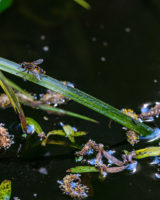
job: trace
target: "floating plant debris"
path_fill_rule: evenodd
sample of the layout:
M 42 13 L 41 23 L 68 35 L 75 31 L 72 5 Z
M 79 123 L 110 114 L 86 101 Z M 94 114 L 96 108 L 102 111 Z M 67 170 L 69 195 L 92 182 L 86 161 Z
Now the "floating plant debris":
M 100 172 L 103 177 L 104 172 L 109 173 L 117 173 L 122 171 L 127 168 L 128 168 L 129 165 L 125 165 L 118 167 L 108 167 L 104 164 L 102 164 L 100 168 Z
M 132 130 L 128 130 L 126 133 L 127 137 L 127 141 L 133 146 L 139 142 L 139 138 L 140 138 L 138 134 L 137 134 L 133 131 Z
M 104 145 L 102 144 L 96 144 L 95 141 L 91 140 L 89 140 L 84 146 L 81 151 L 77 152 L 76 151 L 76 155 L 82 157 L 86 155 L 90 155 L 87 153 L 91 151 L 90 150 L 97 152 L 96 157 L 97 158 L 89 159 L 89 160 L 81 158 L 80 161 L 83 162 L 85 162 L 84 161 L 93 166 L 95 166 L 95 170 L 92 166 L 91 171 L 92 172 L 96 172 L 96 169 L 100 172 L 103 177 L 107 175 L 107 173 L 117 173 L 122 171 L 128 167 L 129 160 L 121 161 L 111 154 L 113 154 L 113 151 L 105 151 L 104 149 Z M 78 173 L 81 173 L 81 171 L 89 170 L 86 165 L 83 170 L 83 167 L 82 165 L 80 169 L 78 167 L 72 168 L 68 171 L 74 172 L 72 171 L 81 170 L 76 172 Z M 107 159 L 107 163 L 105 164 L 103 159 L 105 158 Z M 112 166 L 112 165 L 116 165 L 117 166 Z
M 48 91 L 44 94 L 41 94 L 41 96 L 40 101 L 46 104 L 53 105 L 56 107 L 57 106 L 65 103 L 69 101 L 70 99 L 66 97 L 63 95 L 51 90 L 46 90 Z M 65 81 L 64 80 L 63 84 L 70 87 L 74 87 L 74 85 L 72 83 Z
M 10 102 L 8 96 L 7 95 L 3 93 L 3 94 L 0 95 L 0 106 L 1 108 L 5 108 L 9 106 L 10 106 Z
M 56 107 L 57 106 L 61 104 L 63 104 L 67 102 L 68 100 L 69 102 L 69 99 L 58 93 L 50 90 L 46 90 L 48 91 L 43 95 L 41 95 L 40 101 L 46 104 L 53 105 Z
M 35 94 L 27 93 L 31 96 L 29 96 L 23 93 L 17 92 L 15 92 L 16 96 L 22 101 L 22 104 L 24 101 L 29 103 L 33 105 L 34 106 L 44 105 L 45 104 L 54 105 L 55 107 L 62 104 L 67 103 L 70 99 L 66 97 L 65 96 L 53 91 L 49 90 L 47 90 L 46 93 L 42 94 L 40 94 L 40 100 L 35 100 L 37 99 L 37 95 Z M 1 108 L 5 108 L 11 105 L 8 96 L 6 94 L 2 93 L 0 96 L 0 106 Z M 70 82 L 64 81 L 63 84 L 70 87 L 74 87 L 74 84 Z
M 138 120 L 138 115 L 131 109 L 124 109 L 126 108 L 122 109 L 122 112 L 131 117 L 134 119 Z
M 13 141 L 13 136 L 9 135 L 8 131 L 5 127 L 4 129 L 4 124 L 1 123 L 0 126 L 0 148 L 8 149 L 14 142 Z
M 98 150 L 98 145 L 94 142 L 96 141 L 90 140 L 84 145 L 84 147 L 80 150 L 82 151 L 76 152 L 76 156 L 83 156 L 88 154 L 89 151 L 90 153 L 90 149 Z
M 84 185 L 81 184 L 80 174 L 69 174 L 64 177 L 62 181 L 58 180 L 57 182 L 58 182 L 60 186 L 59 187 L 64 193 L 64 194 L 68 195 L 73 198 L 82 199 L 86 198 L 87 196 L 88 198 L 87 192 L 88 194 L 88 187 Z
M 160 103 L 158 102 L 154 103 L 157 104 L 155 106 L 149 109 L 149 105 L 150 107 L 151 103 L 144 104 L 141 109 L 143 112 L 138 116 L 143 120 L 145 120 L 152 117 L 158 117 L 160 113 Z
M 128 131 L 126 131 L 127 141 L 133 146 L 137 143 L 139 142 L 139 135 L 135 132 L 132 130 L 125 129 Z M 122 113 L 123 112 L 129 116 L 133 118 L 132 123 L 135 124 L 136 124 L 136 123 L 135 119 L 136 120 L 140 121 L 140 119 L 139 119 L 137 114 L 131 109 L 122 109 Z

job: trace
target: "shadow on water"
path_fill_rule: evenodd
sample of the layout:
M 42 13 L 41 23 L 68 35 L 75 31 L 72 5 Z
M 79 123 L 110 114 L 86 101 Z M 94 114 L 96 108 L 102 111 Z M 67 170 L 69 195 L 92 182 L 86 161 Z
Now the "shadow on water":
M 125 107 L 134 109 L 139 112 L 139 105 L 145 102 L 151 102 L 159 101 L 160 63 L 160 22 L 159 17 L 160 3 L 155 0 L 150 1 L 126 0 L 114 0 L 90 1 L 92 8 L 89 12 L 72 1 L 51 1 L 37 0 L 33 1 L 29 0 L 16 0 L 11 8 L 0 15 L 0 47 L 1 57 L 10 59 L 19 63 L 23 61 L 32 61 L 40 58 L 44 59 L 44 70 L 50 75 L 60 80 L 67 80 L 75 83 L 77 87 L 95 96 L 120 109 Z M 66 170 L 75 164 L 73 155 L 74 151 L 68 147 L 50 146 L 44 149 L 40 148 L 34 150 L 29 156 L 24 159 L 20 159 L 17 155 L 18 145 L 14 144 L 11 149 L 6 152 L 2 152 L 0 166 L 0 180 L 8 179 L 12 179 L 12 196 L 25 200 L 32 199 L 46 200 L 55 199 L 66 199 L 67 197 L 62 195 L 57 184 L 57 179 L 62 179 Z M 92 192 L 93 195 L 87 199 L 107 199 L 114 200 L 120 198 L 125 200 L 140 199 L 150 199 L 159 198 L 160 193 L 159 190 L 160 185 L 159 181 L 154 178 L 155 168 L 149 165 L 150 159 L 139 161 L 139 169 L 135 174 L 131 174 L 124 172 L 117 174 L 109 175 L 104 182 L 100 182 L 97 175 L 91 176 Z M 120 126 L 115 123 L 109 128 L 109 120 L 100 115 L 81 106 L 71 101 L 69 104 L 64 106 L 66 110 L 70 110 L 79 113 L 88 115 L 100 121 L 100 124 L 94 124 L 84 121 L 67 117 L 57 117 L 54 115 L 48 115 L 49 121 L 43 121 L 43 116 L 47 115 L 41 111 L 24 108 L 26 116 L 35 118 L 41 125 L 46 132 L 53 129 L 60 121 L 73 125 L 79 129 L 87 131 L 88 133 L 84 140 L 86 141 L 90 138 L 109 147 L 113 147 L 120 155 L 124 149 L 130 150 L 133 148 L 125 142 L 125 137 Z M 1 110 L 0 121 L 4 123 L 9 127 L 16 119 L 12 109 Z M 10 75 L 6 75 L 26 89 L 35 92 L 40 92 L 43 90 L 29 82 L 25 82 Z M 24 143 L 19 138 L 17 142 Z

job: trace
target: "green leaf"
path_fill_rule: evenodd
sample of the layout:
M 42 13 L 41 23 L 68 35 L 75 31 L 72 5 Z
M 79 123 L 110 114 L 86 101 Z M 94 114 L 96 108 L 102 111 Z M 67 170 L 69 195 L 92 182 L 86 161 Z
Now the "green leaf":
M 145 124 L 138 121 L 139 120 L 134 120 L 134 124 L 133 122 L 133 118 L 125 114 L 121 111 L 98 99 L 86 93 L 75 88 L 70 87 L 57 80 L 46 75 L 41 75 L 41 80 L 36 79 L 32 74 L 28 74 L 23 72 L 21 72 L 20 65 L 5 59 L 1 58 L 0 59 L 0 69 L 9 73 L 13 74 L 22 78 L 24 78 L 24 73 L 25 75 L 25 79 L 26 79 L 39 85 L 59 93 L 83 105 L 119 123 L 129 129 L 134 131 L 139 134 L 144 136 L 149 135 L 154 132 L 154 129 Z
M 0 0 L 0 13 L 6 10 L 6 9 L 12 5 L 13 1 L 14 0 Z
M 26 121 L 28 126 L 33 126 L 33 130 L 35 130 L 35 131 L 39 136 L 44 135 L 44 133 L 41 127 L 38 122 L 36 122 L 33 118 L 27 117 L 26 116 Z
M 12 88 L 9 84 L 6 78 L 0 70 L 0 85 L 8 97 L 15 112 L 17 113 L 21 123 L 22 130 L 25 130 L 26 132 L 26 121 L 24 113 L 20 103 Z
M 88 3 L 84 0 L 74 0 L 74 1 L 84 8 L 89 10 L 90 8 L 91 10 L 91 7 L 89 3 Z
M 69 140 L 73 143 L 75 143 L 74 134 L 74 132 L 71 126 L 69 125 L 65 125 L 64 124 L 63 129 L 66 134 L 66 138 L 67 136 Z
M 74 137 L 76 137 L 83 136 L 87 134 L 87 132 L 81 131 L 75 131 L 74 133 Z
M 43 146 L 47 146 L 45 145 L 49 142 L 48 141 L 49 136 L 57 135 L 61 136 L 66 137 L 73 143 L 75 143 L 75 141 L 74 137 L 78 137 L 81 136 L 86 135 L 86 132 L 81 132 L 83 131 L 77 132 L 78 131 L 73 131 L 73 128 L 69 125 L 64 125 L 63 128 L 63 130 L 53 130 L 49 132 L 48 132 L 47 136 L 43 139 L 41 145 Z
M 135 154 L 134 158 L 139 159 L 140 159 L 153 156 L 159 156 L 160 154 L 160 147 L 147 147 L 149 148 L 139 149 L 141 150 L 136 150 L 135 152 L 136 156 Z
M 76 173 L 84 173 L 95 172 L 99 172 L 99 171 L 96 167 L 92 166 L 76 166 L 78 167 L 71 168 L 67 170 L 67 172 Z
M 44 105 L 40 105 L 36 107 L 39 108 L 39 109 L 51 112 L 56 113 L 60 115 L 66 115 L 74 117 L 85 120 L 90 121 L 96 123 L 98 123 L 98 121 L 91 118 L 87 117 L 83 115 L 78 114 L 73 112 L 67 111 L 63 109 L 52 107 L 54 106 Z
M 65 131 L 67 138 L 69 135 L 73 136 L 74 134 L 74 132 L 71 126 L 69 125 L 64 125 L 63 127 L 64 133 Z
M 0 200 L 10 200 L 11 196 L 11 181 L 9 180 L 5 180 L 1 183 L 0 188 Z
M 65 141 L 61 141 L 53 140 L 48 139 L 46 143 L 45 145 L 44 145 L 43 144 L 43 140 L 41 144 L 43 145 L 42 146 L 44 146 L 47 144 L 50 144 L 59 145 L 71 147 L 76 149 L 80 149 L 82 147 L 80 145 L 73 143 L 69 143 Z
M 66 135 L 65 132 L 62 130 L 55 130 L 48 132 L 48 133 L 46 137 L 46 138 L 43 139 L 41 143 L 42 146 L 46 146 L 46 145 L 48 142 L 48 137 L 52 135 L 57 135 L 66 137 L 64 136 Z M 51 139 L 50 141 L 52 141 Z M 53 139 L 53 141 L 54 141 L 54 140 Z

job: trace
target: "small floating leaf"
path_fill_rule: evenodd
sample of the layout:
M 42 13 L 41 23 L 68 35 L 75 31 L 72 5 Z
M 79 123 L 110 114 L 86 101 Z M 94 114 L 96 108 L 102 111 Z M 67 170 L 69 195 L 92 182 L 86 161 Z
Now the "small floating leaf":
M 159 156 L 160 154 L 160 147 L 147 147 L 149 148 L 139 149 L 141 150 L 136 150 L 135 152 L 136 156 L 135 154 L 134 158 L 139 159 L 140 159 L 153 156 Z
M 64 124 L 63 129 L 66 134 L 66 138 L 67 136 L 69 140 L 73 143 L 75 143 L 74 134 L 74 132 L 71 126 L 69 125 L 65 125 Z
M 5 180 L 1 183 L 0 188 L 0 200 L 9 200 L 11 196 L 11 181 L 9 180 Z
M 43 146 L 47 146 L 45 145 L 49 143 L 48 138 L 49 136 L 54 135 L 65 136 L 66 135 L 64 131 L 62 130 L 54 130 L 49 132 L 48 132 L 47 136 L 43 139 L 41 145 Z M 49 140 L 52 141 L 53 141 L 53 145 L 54 144 L 54 140 Z
M 71 168 L 67 170 L 67 172 L 76 173 L 84 173 L 95 172 L 99 172 L 99 171 L 96 167 L 92 166 L 76 166 L 78 167 Z

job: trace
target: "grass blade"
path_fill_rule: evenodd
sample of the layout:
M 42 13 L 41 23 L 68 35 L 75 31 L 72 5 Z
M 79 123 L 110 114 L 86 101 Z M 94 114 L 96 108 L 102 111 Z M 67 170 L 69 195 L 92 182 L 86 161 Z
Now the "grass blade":
M 23 110 L 18 99 L 15 94 L 13 90 L 10 86 L 2 72 L 0 72 L 0 85 L 8 97 L 10 101 L 15 112 L 17 113 L 21 123 L 22 129 L 22 130 L 26 130 L 27 128 L 26 121 Z
M 20 77 L 23 78 L 25 73 L 25 79 L 26 79 L 41 86 L 49 89 L 59 93 L 83 105 L 107 117 L 132 130 L 139 134 L 144 136 L 149 135 L 154 132 L 154 129 L 145 124 L 140 122 L 136 120 L 135 120 L 134 124 L 132 118 L 125 114 L 119 110 L 100 100 L 86 93 L 75 88 L 70 87 L 65 85 L 59 81 L 51 77 L 45 75 L 41 75 L 41 80 L 36 79 L 32 74 L 28 74 L 23 72 L 21 72 L 20 65 L 18 64 L 2 58 L 0 58 L 0 69 L 7 72 Z

